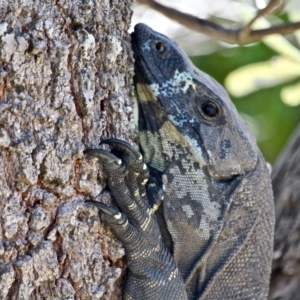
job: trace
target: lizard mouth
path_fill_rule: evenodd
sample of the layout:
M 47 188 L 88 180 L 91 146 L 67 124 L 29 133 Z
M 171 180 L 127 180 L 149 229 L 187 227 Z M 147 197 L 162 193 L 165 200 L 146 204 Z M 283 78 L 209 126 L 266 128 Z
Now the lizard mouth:
M 136 28 L 134 29 L 137 31 L 132 32 L 131 35 L 131 42 L 134 54 L 135 63 L 134 64 L 135 74 L 134 79 L 134 83 L 150 84 L 156 81 L 155 76 L 152 72 L 151 68 L 149 68 L 148 64 L 145 60 L 141 46 L 140 35 L 142 35 L 143 34 L 139 32 L 138 33 Z

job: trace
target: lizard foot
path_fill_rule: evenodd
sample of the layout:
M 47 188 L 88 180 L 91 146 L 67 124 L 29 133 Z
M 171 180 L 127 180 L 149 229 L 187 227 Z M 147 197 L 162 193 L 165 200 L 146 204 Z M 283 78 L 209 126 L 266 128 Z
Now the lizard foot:
M 149 204 L 145 186 L 148 180 L 149 173 L 146 165 L 143 160 L 142 155 L 130 145 L 123 141 L 115 139 L 110 139 L 101 143 L 110 145 L 113 148 L 111 152 L 98 149 L 88 149 L 84 153 L 100 158 L 107 176 L 107 183 L 118 209 L 113 208 L 103 203 L 90 200 L 85 201 L 87 202 L 96 205 L 103 214 L 105 221 L 111 226 L 117 237 L 122 243 L 126 251 L 126 257 L 129 271 L 126 286 L 124 299 L 142 299 L 146 300 L 163 299 L 187 299 L 183 281 L 171 254 L 163 243 L 154 210 Z M 156 206 L 161 200 L 161 199 L 155 202 Z
M 107 182 L 113 197 L 119 209 L 119 210 L 114 209 L 103 203 L 91 200 L 85 201 L 95 205 L 104 213 L 104 217 L 106 221 L 113 229 L 117 236 L 125 246 L 131 248 L 138 238 L 139 232 L 147 229 L 153 214 L 153 211 L 148 202 L 146 194 L 145 186 L 148 180 L 149 173 L 146 164 L 143 162 L 142 155 L 129 144 L 121 140 L 115 139 L 110 139 L 102 142 L 102 144 L 107 144 L 111 146 L 113 152 L 121 156 L 121 159 L 109 152 L 101 149 L 89 149 L 85 150 L 84 154 L 95 156 L 101 159 L 105 171 L 107 175 Z M 159 228 L 155 226 L 156 235 L 159 235 Z M 130 222 L 127 221 L 129 217 Z
M 159 189 L 154 192 L 149 188 L 146 191 L 146 185 L 148 181 L 149 177 L 149 171 L 147 165 L 143 161 L 143 157 L 141 153 L 128 143 L 124 141 L 116 139 L 108 139 L 100 143 L 109 145 L 113 147 L 113 151 L 122 156 L 122 159 L 125 164 L 128 171 L 127 179 L 129 188 L 135 185 L 136 180 L 139 190 L 140 196 L 144 198 L 142 203 L 140 203 L 145 209 L 144 203 L 147 203 L 146 193 L 149 201 L 149 194 L 151 194 L 151 200 L 152 201 L 148 202 L 154 212 L 158 209 L 164 197 L 162 189 Z M 136 191 L 131 190 L 132 194 Z

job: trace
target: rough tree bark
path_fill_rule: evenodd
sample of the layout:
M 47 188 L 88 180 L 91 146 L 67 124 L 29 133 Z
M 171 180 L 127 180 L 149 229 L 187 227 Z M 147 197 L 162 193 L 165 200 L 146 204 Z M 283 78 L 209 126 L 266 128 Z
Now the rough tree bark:
M 110 203 L 109 195 L 105 190 L 105 178 L 95 159 L 86 159 L 82 154 L 86 147 L 98 147 L 101 138 L 116 137 L 132 140 L 134 129 L 132 122 L 132 93 L 133 59 L 127 31 L 131 17 L 131 0 L 10 0 L 0 2 L 0 299 L 119 299 L 124 268 L 124 251 L 120 244 L 99 218 L 97 210 L 82 201 L 88 197 Z
M 287 146 L 275 164 L 272 176 L 273 186 L 275 201 L 276 223 L 275 234 L 274 252 L 273 271 L 271 281 L 270 295 L 269 300 L 300 300 L 300 163 L 300 123 L 292 136 Z

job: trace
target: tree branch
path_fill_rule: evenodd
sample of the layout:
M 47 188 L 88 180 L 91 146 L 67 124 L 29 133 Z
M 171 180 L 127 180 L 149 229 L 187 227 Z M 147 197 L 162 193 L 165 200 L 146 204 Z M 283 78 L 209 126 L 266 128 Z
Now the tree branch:
M 161 4 L 153 0 L 138 0 L 139 3 L 147 5 L 153 9 L 158 11 L 171 19 L 172 19 L 193 30 L 200 32 L 209 36 L 212 38 L 223 41 L 228 43 L 245 44 L 251 43 L 259 40 L 268 35 L 275 34 L 280 34 L 284 35 L 293 33 L 295 30 L 300 29 L 300 22 L 278 25 L 263 29 L 255 30 L 251 30 L 251 27 L 258 18 L 276 9 L 282 2 L 281 0 L 276 0 L 270 1 L 268 5 L 263 9 L 258 11 L 257 15 L 243 28 L 233 29 L 227 28 L 221 25 L 205 19 L 198 18 L 190 14 L 184 13 L 170 7 Z
M 243 31 L 247 31 L 248 33 L 251 29 L 252 24 L 253 25 L 256 20 L 265 15 L 269 13 L 270 13 L 275 10 L 282 4 L 282 0 L 271 0 L 266 7 L 258 11 L 256 15 L 243 29 Z

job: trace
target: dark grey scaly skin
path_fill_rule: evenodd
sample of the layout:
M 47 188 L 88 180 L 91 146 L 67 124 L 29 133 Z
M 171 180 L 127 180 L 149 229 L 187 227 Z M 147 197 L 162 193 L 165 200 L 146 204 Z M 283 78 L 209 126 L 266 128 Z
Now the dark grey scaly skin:
M 135 83 L 138 97 L 140 146 L 150 172 L 149 180 L 146 186 L 146 196 L 144 186 L 147 173 L 143 168 L 143 162 L 136 152 L 123 142 L 108 142 L 122 154 L 122 161 L 106 153 L 101 155 L 108 178 L 108 185 L 121 212 L 98 203 L 107 220 L 124 246 L 129 269 L 124 298 L 137 300 L 172 299 L 203 299 L 207 300 L 226 299 L 267 299 L 272 257 L 274 221 L 273 199 L 268 168 L 245 121 L 240 117 L 225 91 L 215 80 L 195 68 L 189 59 L 180 49 L 177 44 L 143 24 L 138 24 L 132 36 L 132 42 L 135 55 Z M 151 206 L 157 206 L 160 198 L 163 190 L 164 199 L 155 214 Z

